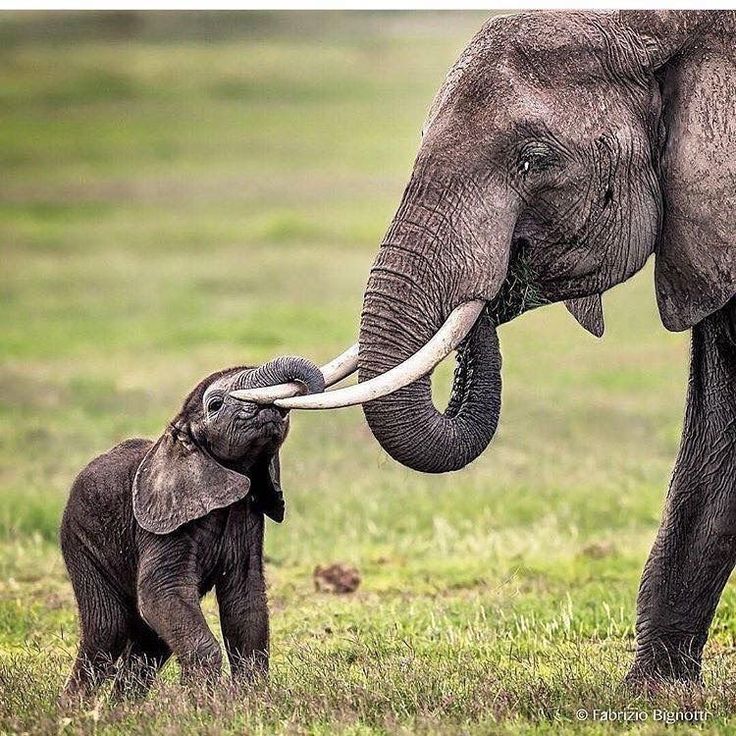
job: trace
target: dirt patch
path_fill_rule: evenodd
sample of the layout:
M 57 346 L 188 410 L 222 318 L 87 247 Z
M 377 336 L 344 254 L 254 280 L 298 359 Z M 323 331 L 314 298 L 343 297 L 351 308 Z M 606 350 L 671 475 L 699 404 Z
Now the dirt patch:
M 334 563 L 324 567 L 319 565 L 314 569 L 313 578 L 315 588 L 318 592 L 322 592 L 336 594 L 346 594 L 355 592 L 359 586 L 361 581 L 361 577 L 359 572 L 356 568 L 338 563 Z

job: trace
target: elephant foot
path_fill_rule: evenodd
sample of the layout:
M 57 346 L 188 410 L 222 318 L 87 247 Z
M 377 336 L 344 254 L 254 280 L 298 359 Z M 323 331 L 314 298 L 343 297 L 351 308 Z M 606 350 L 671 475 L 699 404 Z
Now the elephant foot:
M 702 645 L 696 644 L 695 637 L 690 636 L 676 641 L 662 639 L 639 645 L 635 660 L 624 681 L 625 685 L 639 694 L 648 695 L 655 695 L 668 685 L 677 684 L 698 686 L 702 684 L 701 669 L 701 661 Z
M 181 670 L 180 682 L 185 687 L 196 692 L 202 690 L 210 692 L 214 690 L 219 683 L 223 661 L 222 653 L 219 645 L 213 637 L 202 642 L 195 650 L 179 655 L 179 662 Z

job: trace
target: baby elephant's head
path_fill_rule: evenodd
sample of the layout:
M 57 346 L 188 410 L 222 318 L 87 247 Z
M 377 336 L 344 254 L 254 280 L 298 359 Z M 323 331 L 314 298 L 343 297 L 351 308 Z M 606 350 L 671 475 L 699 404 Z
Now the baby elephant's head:
M 217 460 L 245 473 L 262 454 L 274 454 L 285 439 L 288 429 L 288 412 L 271 405 L 263 405 L 231 398 L 230 393 L 235 390 L 265 387 L 288 382 L 298 382 L 304 385 L 308 394 L 324 391 L 324 376 L 316 365 L 304 358 L 293 356 L 283 356 L 254 369 L 246 368 L 231 369 L 208 377 L 198 388 L 203 389 L 199 397 L 197 389 L 190 397 L 191 402 L 190 411 L 193 415 L 192 430 L 199 441 Z
M 284 514 L 283 496 L 280 485 L 279 449 L 288 431 L 288 411 L 235 399 L 229 395 L 234 390 L 264 387 L 286 382 L 300 382 L 309 393 L 324 391 L 324 377 L 318 367 L 304 358 L 284 356 L 256 368 L 233 368 L 208 376 L 188 396 L 181 410 L 141 462 L 133 482 L 133 506 L 136 519 L 144 529 L 159 534 L 169 533 L 186 523 L 239 501 L 250 493 L 257 508 L 279 522 Z

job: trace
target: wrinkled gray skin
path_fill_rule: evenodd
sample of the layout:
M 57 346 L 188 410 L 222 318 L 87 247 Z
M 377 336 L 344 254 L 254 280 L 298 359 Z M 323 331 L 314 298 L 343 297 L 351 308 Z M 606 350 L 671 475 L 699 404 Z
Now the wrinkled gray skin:
M 215 586 L 221 625 L 233 677 L 243 681 L 267 672 L 269 635 L 268 614 L 262 561 L 264 513 L 281 522 L 285 513 L 277 454 L 288 430 L 286 411 L 230 399 L 228 391 L 294 380 L 303 381 L 310 392 L 324 390 L 324 379 L 318 368 L 302 358 L 278 358 L 256 369 L 239 367 L 219 372 L 202 381 L 187 398 L 180 412 L 156 443 L 143 439 L 129 439 L 92 461 L 75 479 L 63 517 L 60 534 L 62 550 L 80 611 L 81 639 L 78 655 L 61 700 L 66 704 L 91 693 L 118 669 L 114 688 L 118 695 L 143 695 L 172 652 L 179 658 L 184 683 L 218 677 L 223 659 L 219 645 L 207 625 L 199 605 L 200 598 Z
M 365 293 L 360 333 L 359 380 L 369 379 L 400 363 L 430 339 L 455 306 L 476 298 L 487 301 L 486 319 L 479 322 L 461 350 L 459 376 L 445 414 L 434 408 L 427 379 L 365 406 L 366 419 L 379 442 L 397 460 L 420 471 L 441 472 L 461 468 L 484 450 L 494 434 L 500 406 L 500 361 L 495 339 L 480 341 L 478 335 L 535 307 L 560 301 L 595 335 L 603 332 L 600 294 L 636 273 L 656 253 L 655 284 L 663 324 L 672 331 L 693 328 L 692 368 L 685 428 L 662 527 L 644 574 L 638 606 L 638 648 L 631 681 L 699 677 L 701 652 L 713 613 L 736 553 L 736 415 L 733 301 L 736 290 L 736 21 L 734 12 L 669 11 L 528 13 L 493 19 L 480 30 L 449 74 L 431 107 L 410 181 L 373 266 Z

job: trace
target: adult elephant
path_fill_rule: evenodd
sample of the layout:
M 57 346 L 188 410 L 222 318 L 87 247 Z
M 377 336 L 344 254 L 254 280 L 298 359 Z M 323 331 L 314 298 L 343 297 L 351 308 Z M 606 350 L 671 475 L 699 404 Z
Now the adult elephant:
M 500 360 L 494 328 L 534 307 L 560 301 L 595 335 L 603 332 L 601 294 L 640 270 L 652 252 L 656 254 L 655 283 L 662 321 L 669 330 L 693 329 L 691 373 L 683 437 L 662 524 L 643 576 L 638 602 L 637 649 L 631 680 L 699 678 L 701 654 L 719 596 L 736 559 L 736 299 L 736 16 L 735 12 L 645 11 L 533 13 L 490 19 L 476 35 L 448 75 L 429 112 L 410 181 L 370 273 L 360 324 L 359 387 L 283 401 L 284 406 L 335 406 L 372 399 L 363 406 L 368 423 L 382 446 L 399 462 L 421 471 L 442 472 L 462 468 L 486 448 L 495 431 L 500 405 Z M 424 375 L 467 331 L 448 408 L 441 414 L 432 404 L 429 378 Z

